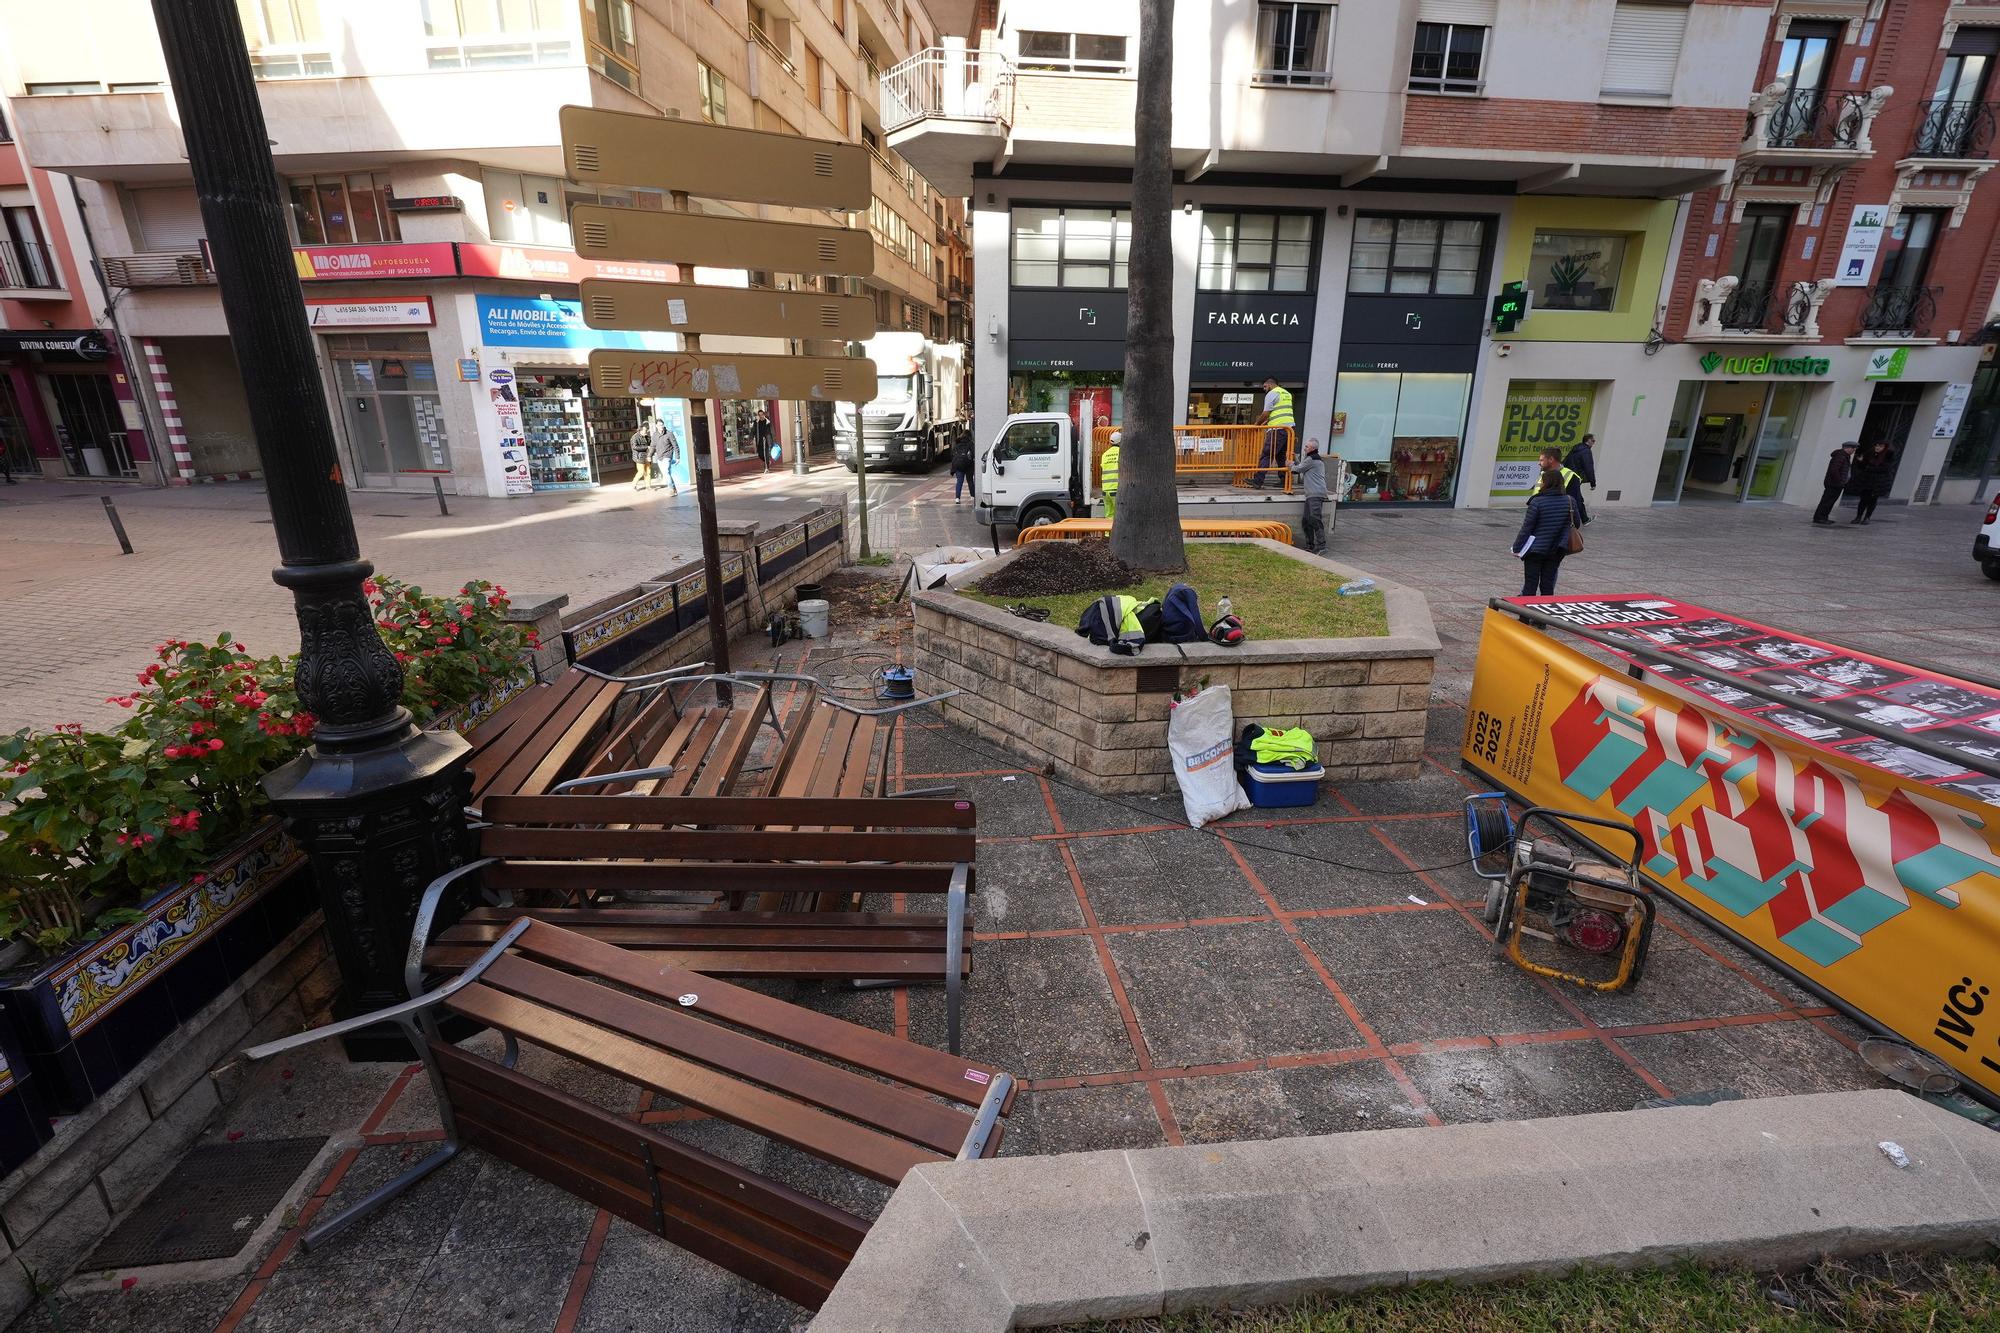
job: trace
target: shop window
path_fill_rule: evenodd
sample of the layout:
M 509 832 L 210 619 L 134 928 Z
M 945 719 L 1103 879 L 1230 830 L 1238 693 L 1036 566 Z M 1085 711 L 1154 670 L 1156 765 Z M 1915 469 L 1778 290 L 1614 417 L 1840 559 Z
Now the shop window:
M 1527 273 L 1534 308 L 1552 310 L 1613 311 L 1626 247 L 1625 238 L 1614 234 L 1536 232 Z
M 326 245 L 400 241 L 399 221 L 386 202 L 394 193 L 387 173 L 355 173 L 291 178 L 286 181 L 291 207 L 293 237 L 301 245 Z
M 637 89 L 639 82 L 634 13 L 632 0 L 585 0 L 585 26 L 591 67 L 612 81 L 628 89 Z
M 1120 209 L 1025 207 L 1012 210 L 1012 284 L 1021 287 L 1120 289 L 1126 287 L 1131 228 L 1129 211 Z
M 1306 292 L 1313 289 L 1314 215 L 1308 214 L 1203 212 L 1198 288 L 1205 291 L 1263 291 Z
M 1471 374 L 1441 373 L 1345 372 L 1338 376 L 1334 409 L 1336 440 L 1334 451 L 1345 461 L 1351 480 L 1346 500 L 1353 502 L 1448 502 L 1453 498 L 1472 378 Z
M 1256 82 L 1289 85 L 1323 86 L 1331 83 L 1330 50 L 1336 7 L 1330 4 L 1263 1 L 1259 6 L 1257 36 L 1258 68 L 1254 76 Z
M 574 57 L 567 26 L 573 21 L 575 0 L 420 0 L 429 66 L 434 69 L 471 69 L 570 62 Z
M 570 243 L 563 183 L 555 178 L 488 169 L 483 173 L 490 235 L 494 241 L 549 245 L 566 245 Z
M 1486 219 L 1403 216 L 1362 215 L 1357 218 L 1349 272 L 1348 292 L 1474 296 L 1480 291 L 1488 225 Z
M 701 115 L 704 120 L 717 124 L 727 124 L 727 101 L 726 82 L 718 72 L 704 61 L 697 60 L 697 80 Z
M 1408 84 L 1411 91 L 1478 93 L 1483 89 L 1483 60 L 1488 28 L 1464 24 L 1419 22 L 1416 26 Z
M 335 72 L 332 56 L 324 37 L 316 0 L 236 0 L 247 42 L 253 74 L 259 78 L 330 76 Z
M 1128 40 L 1125 36 L 1024 30 L 1018 33 L 1016 66 L 1022 71 L 1126 74 Z

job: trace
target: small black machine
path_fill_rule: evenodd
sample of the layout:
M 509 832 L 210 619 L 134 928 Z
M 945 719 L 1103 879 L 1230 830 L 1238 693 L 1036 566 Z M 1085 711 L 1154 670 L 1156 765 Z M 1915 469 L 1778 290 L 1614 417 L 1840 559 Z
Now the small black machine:
M 1641 846 L 1637 828 L 1629 823 L 1541 807 L 1527 809 L 1516 824 L 1503 793 L 1491 792 L 1466 797 L 1467 843 L 1475 872 L 1489 882 L 1483 918 L 1495 927 L 1497 946 L 1512 962 L 1531 973 L 1608 993 L 1636 985 L 1643 971 L 1655 917 L 1655 903 L 1636 866 Z M 1558 821 L 1596 826 L 1631 839 L 1632 855 L 1620 862 L 1591 851 L 1579 851 L 1562 839 Z M 1546 826 L 1545 836 L 1534 835 L 1537 823 Z

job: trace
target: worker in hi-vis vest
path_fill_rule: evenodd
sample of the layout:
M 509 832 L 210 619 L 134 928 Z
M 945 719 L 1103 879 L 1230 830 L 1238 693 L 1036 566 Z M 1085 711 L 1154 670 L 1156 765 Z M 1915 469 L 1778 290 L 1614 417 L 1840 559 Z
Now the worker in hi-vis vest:
M 1287 448 L 1288 432 L 1296 425 L 1291 391 L 1278 384 L 1275 377 L 1267 376 L 1263 382 L 1265 393 L 1263 408 L 1257 424 L 1266 428 L 1257 472 L 1250 479 L 1250 487 L 1262 489 L 1268 470 L 1288 467 L 1290 461 Z
M 1119 468 L 1121 431 L 1112 431 L 1108 447 L 1100 457 L 1099 463 L 1100 483 L 1103 500 L 1103 515 L 1107 520 L 1115 517 L 1116 496 L 1119 482 Z

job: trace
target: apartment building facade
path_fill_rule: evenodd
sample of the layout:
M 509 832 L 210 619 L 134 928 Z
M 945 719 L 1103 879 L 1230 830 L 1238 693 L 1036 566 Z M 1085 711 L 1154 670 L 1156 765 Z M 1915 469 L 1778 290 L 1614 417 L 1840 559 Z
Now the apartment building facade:
M 1349 465 L 1349 504 L 1515 504 L 1533 480 L 1538 449 L 1597 434 L 1598 503 L 1630 506 L 1697 497 L 1660 485 L 1670 441 L 1685 424 L 1683 384 L 1706 376 L 1678 300 L 1709 247 L 1706 202 L 1742 181 L 1743 156 L 1778 41 L 1772 4 L 1708 0 L 1412 0 L 1369 6 L 1267 1 L 1178 5 L 1173 115 L 1176 380 L 1187 423 L 1254 421 L 1266 375 L 1293 389 L 1303 436 L 1320 438 Z M 1012 411 L 1057 409 L 1117 419 L 1123 366 L 1124 272 L 1138 16 L 1129 0 L 1078 8 L 1044 0 L 983 4 L 973 34 L 916 57 L 884 82 L 891 144 L 947 191 L 971 195 L 980 432 Z M 1818 473 L 1801 462 L 1839 417 L 1841 398 L 1826 393 L 1790 411 L 1784 458 L 1737 498 L 1795 500 Z M 1964 330 L 1932 351 L 1940 384 L 1970 380 L 1970 333 Z M 1532 308 L 1517 329 L 1494 330 L 1493 298 L 1519 282 Z M 1966 308 L 1983 307 L 1992 284 L 1967 281 Z M 1886 0 L 1893 14 L 1944 0 Z M 1848 0 L 1807 0 L 1800 11 L 1845 8 Z
M 10 477 L 49 472 L 64 475 L 127 479 L 158 478 L 160 474 L 126 360 L 126 348 L 110 318 L 85 245 L 73 243 L 84 233 L 79 207 L 68 180 L 28 166 L 0 107 L 0 456 Z
M 673 265 L 610 264 L 578 257 L 570 243 L 569 208 L 580 201 L 661 210 L 670 200 L 657 188 L 607 189 L 564 181 L 557 110 L 572 103 L 862 143 L 872 150 L 873 196 L 868 213 L 833 217 L 873 233 L 875 273 L 861 283 L 884 327 L 947 330 L 951 204 L 882 146 L 875 71 L 936 37 L 921 4 L 884 0 L 671 1 L 667 0 L 246 0 L 240 5 L 291 222 L 296 259 L 349 482 L 362 489 L 429 490 L 436 477 L 454 494 L 503 495 L 613 483 L 631 476 L 628 441 L 643 409 L 713 455 L 721 476 L 762 469 L 760 411 L 787 461 L 802 447 L 831 450 L 831 413 L 802 402 L 713 402 L 697 414 L 685 402 L 591 399 L 582 373 L 593 346 L 677 347 L 673 335 L 602 332 L 584 327 L 576 285 L 587 276 L 677 278 Z M 170 458 L 169 480 L 249 475 L 258 462 L 149 6 L 141 0 L 103 0 L 71 13 L 5 0 L 5 86 L 24 151 L 42 170 L 76 179 L 106 283 L 145 369 L 143 390 Z M 823 280 L 779 273 L 697 271 L 696 281 L 785 287 Z M 838 344 L 712 338 L 709 347 L 774 353 L 839 351 Z M 829 214 L 695 201 L 719 214 L 826 221 Z

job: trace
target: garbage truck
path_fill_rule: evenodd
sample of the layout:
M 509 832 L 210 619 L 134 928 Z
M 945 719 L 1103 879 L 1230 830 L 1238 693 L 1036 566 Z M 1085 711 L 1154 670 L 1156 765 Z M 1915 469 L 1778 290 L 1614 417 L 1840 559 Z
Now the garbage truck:
M 1118 427 L 1106 424 L 1080 428 L 1077 419 L 1062 411 L 1009 414 L 991 437 L 975 445 L 975 519 L 983 525 L 1022 529 L 1074 518 L 1104 516 L 1098 461 Z M 1264 427 L 1201 424 L 1174 427 L 1177 494 L 1182 519 L 1276 520 L 1290 523 L 1297 532 L 1302 516 L 1302 499 L 1285 464 L 1297 455 L 1296 435 L 1286 428 L 1282 460 L 1271 461 Z M 1326 458 L 1329 495 L 1322 515 L 1329 532 L 1335 524 L 1336 497 L 1344 493 L 1345 468 L 1336 455 Z
M 964 387 L 965 347 L 958 343 L 932 343 L 919 332 L 882 332 L 862 343 L 865 355 L 877 366 L 877 397 L 865 404 L 837 403 L 833 411 L 836 458 L 853 472 L 859 465 L 920 471 L 949 456 L 954 440 L 965 427 Z

